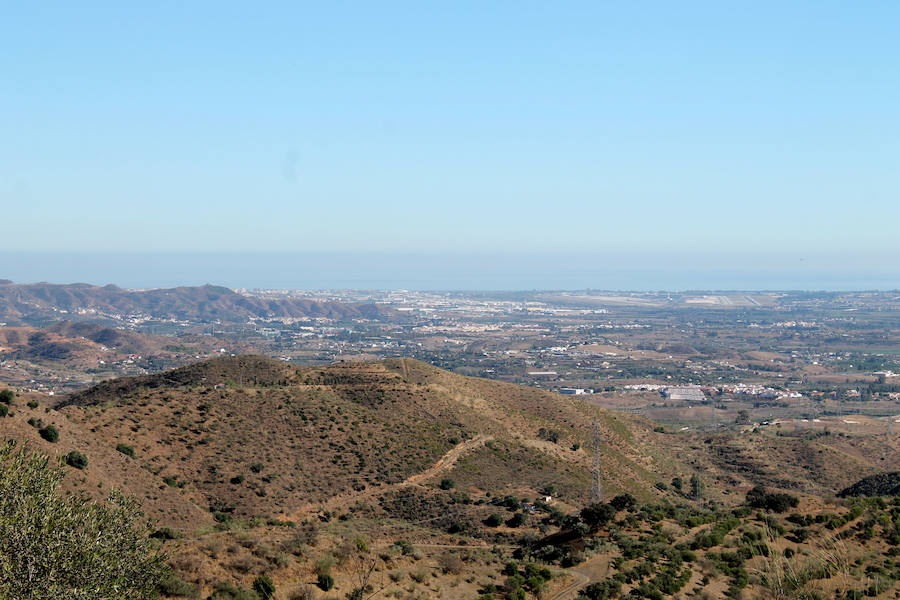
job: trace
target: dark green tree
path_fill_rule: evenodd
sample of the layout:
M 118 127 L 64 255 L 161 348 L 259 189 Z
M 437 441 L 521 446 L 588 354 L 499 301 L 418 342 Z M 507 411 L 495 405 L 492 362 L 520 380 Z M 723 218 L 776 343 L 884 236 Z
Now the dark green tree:
M 603 525 L 615 518 L 616 509 L 608 504 L 594 503 L 582 509 L 580 513 L 581 520 L 589 527 L 591 531 L 596 531 Z
M 254 581 L 252 587 L 262 600 L 271 600 L 275 593 L 275 587 L 270 577 L 266 575 L 262 575 Z

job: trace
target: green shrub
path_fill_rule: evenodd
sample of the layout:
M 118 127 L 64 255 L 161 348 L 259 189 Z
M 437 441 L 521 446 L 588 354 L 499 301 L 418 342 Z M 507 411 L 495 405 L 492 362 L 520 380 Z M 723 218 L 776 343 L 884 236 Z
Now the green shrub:
M 526 523 L 526 518 L 524 514 L 520 512 L 517 512 L 506 522 L 507 526 L 514 528 L 519 527 Z
M 556 430 L 552 429 L 540 428 L 538 432 L 538 436 L 541 440 L 557 443 L 560 437 L 560 433 Z
M 416 550 L 412 544 L 405 540 L 398 540 L 393 544 L 400 549 L 402 555 L 407 556 L 413 555 Z
M 117 451 L 131 458 L 135 458 L 135 452 L 134 447 L 123 443 L 119 443 L 116 447 Z
M 200 599 L 200 593 L 197 587 L 186 582 L 175 574 L 171 573 L 159 583 L 157 589 L 159 593 L 165 596 L 181 597 L 185 598 L 196 599 Z
M 324 591 L 330 591 L 334 586 L 334 580 L 332 576 L 328 574 L 322 573 L 317 576 L 317 583 L 318 587 Z
M 65 463 L 70 466 L 74 468 L 80 469 L 84 469 L 87 465 L 88 461 L 85 455 L 77 451 L 72 450 L 65 457 Z
M 0 392 L 0 403 L 8 405 L 12 403 L 13 399 L 15 398 L 15 394 L 9 389 L 5 389 Z
M 45 440 L 52 443 L 56 443 L 59 438 L 59 433 L 57 429 L 52 425 L 47 425 L 39 430 L 39 435 Z
M 32 399 L 27 402 L 27 404 L 28 408 L 33 409 L 38 408 L 39 404 L 37 400 Z
M 61 466 L 50 466 L 48 457 L 22 449 L 14 451 L 14 444 L 8 444 L 0 449 L 0 598 L 39 600 L 58 600 L 62 598 L 144 600 L 155 597 L 165 572 L 164 559 L 148 536 L 136 503 L 116 493 L 111 494 L 105 503 L 95 503 L 75 494 L 62 496 L 57 489 L 65 474 Z M 90 590 L 90 593 L 73 594 L 77 590 Z
M 626 493 L 621 495 L 616 496 L 608 503 L 617 511 L 633 509 L 637 503 L 635 498 L 630 494 Z
M 446 478 L 441 480 L 440 484 L 440 488 L 444 490 L 448 490 L 452 489 L 455 485 L 454 481 L 452 479 Z
M 5 417 L 8 415 L 9 411 L 9 407 L 5 404 L 0 404 L 0 418 Z
M 275 593 L 275 587 L 270 577 L 266 575 L 262 575 L 253 581 L 252 588 L 262 600 L 271 600 Z
M 163 540 L 171 540 L 180 539 L 182 536 L 180 532 L 170 527 L 165 526 L 156 530 L 152 533 L 150 535 L 151 538 Z
M 240 586 L 235 586 L 226 582 L 221 582 L 214 584 L 213 593 L 208 600 L 260 600 L 256 592 L 244 588 Z
M 503 523 L 503 519 L 500 514 L 494 513 L 489 516 L 483 521 L 485 525 L 492 527 L 497 527 Z

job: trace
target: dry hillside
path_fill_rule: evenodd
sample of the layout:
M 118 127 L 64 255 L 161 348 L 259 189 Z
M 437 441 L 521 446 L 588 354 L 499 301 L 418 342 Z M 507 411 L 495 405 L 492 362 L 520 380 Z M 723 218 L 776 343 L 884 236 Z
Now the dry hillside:
M 67 398 L 57 407 L 71 422 L 87 428 L 110 447 L 122 443 L 135 447 L 138 463 L 161 480 L 173 482 L 192 497 L 202 498 L 218 516 L 290 515 L 333 498 L 383 490 L 423 472 L 456 447 L 476 438 L 487 442 L 473 445 L 453 464 L 459 484 L 482 488 L 490 485 L 497 493 L 522 489 L 536 491 L 548 484 L 560 488 L 573 504 L 587 500 L 593 415 L 599 412 L 576 400 L 529 388 L 457 376 L 416 361 L 398 359 L 375 363 L 344 363 L 322 368 L 299 368 L 271 359 L 250 356 L 221 358 L 154 375 L 111 380 Z M 599 411 L 605 485 L 612 491 L 629 490 L 641 497 L 653 496 L 654 462 L 641 449 L 640 438 L 655 435 L 646 424 Z

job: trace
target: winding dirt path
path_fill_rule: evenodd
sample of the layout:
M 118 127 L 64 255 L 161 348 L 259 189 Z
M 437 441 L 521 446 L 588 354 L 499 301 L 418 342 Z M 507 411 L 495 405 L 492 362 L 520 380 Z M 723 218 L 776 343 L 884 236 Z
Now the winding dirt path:
M 478 435 L 478 436 L 460 443 L 449 451 L 442 457 L 431 467 L 420 473 L 411 476 L 402 482 L 396 484 L 392 487 L 401 488 L 408 487 L 412 485 L 416 485 L 423 481 L 427 480 L 451 470 L 460 457 L 480 447 L 493 438 L 492 436 L 484 435 Z
M 450 471 L 459 459 L 466 454 L 482 446 L 487 442 L 493 439 L 493 436 L 485 435 L 479 435 L 455 446 L 446 453 L 429 468 L 413 475 L 398 483 L 371 486 L 364 490 L 357 492 L 347 492 L 333 497 L 324 502 L 306 505 L 293 512 L 287 520 L 299 520 L 313 513 L 325 510 L 332 511 L 339 508 L 345 508 L 362 500 L 371 498 L 392 490 L 401 489 L 417 485 Z
M 565 600 L 576 597 L 578 591 L 591 582 L 589 577 L 579 572 L 572 569 L 568 569 L 570 574 L 575 577 L 575 581 L 557 592 L 554 595 L 550 596 L 548 600 Z
M 612 554 L 600 554 L 577 566 L 566 570 L 577 579 L 574 582 L 550 596 L 548 600 L 570 600 L 575 598 L 580 590 L 587 585 L 594 582 L 600 581 L 606 578 L 609 568 L 609 564 L 612 558 Z

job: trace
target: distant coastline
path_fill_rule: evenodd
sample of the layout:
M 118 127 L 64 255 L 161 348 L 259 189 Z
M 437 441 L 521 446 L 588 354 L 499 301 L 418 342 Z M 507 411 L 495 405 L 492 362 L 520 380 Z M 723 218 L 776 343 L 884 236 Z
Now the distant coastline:
M 657 267 L 651 255 L 634 258 L 627 263 L 610 255 L 508 255 L 486 254 L 456 255 L 418 255 L 396 254 L 371 255 L 243 253 L 139 253 L 127 254 L 0 251 L 0 278 L 22 283 L 45 281 L 57 283 L 87 282 L 100 285 L 108 283 L 130 288 L 167 287 L 213 283 L 234 288 L 285 289 L 395 289 L 465 291 L 536 290 L 608 290 L 612 291 L 765 290 L 854 291 L 900 289 L 900 266 L 862 267 L 824 265 L 822 261 L 779 267 L 771 257 L 757 268 L 745 262 L 732 268 L 725 265 L 694 266 L 689 256 L 678 264 L 670 257 L 661 257 Z

